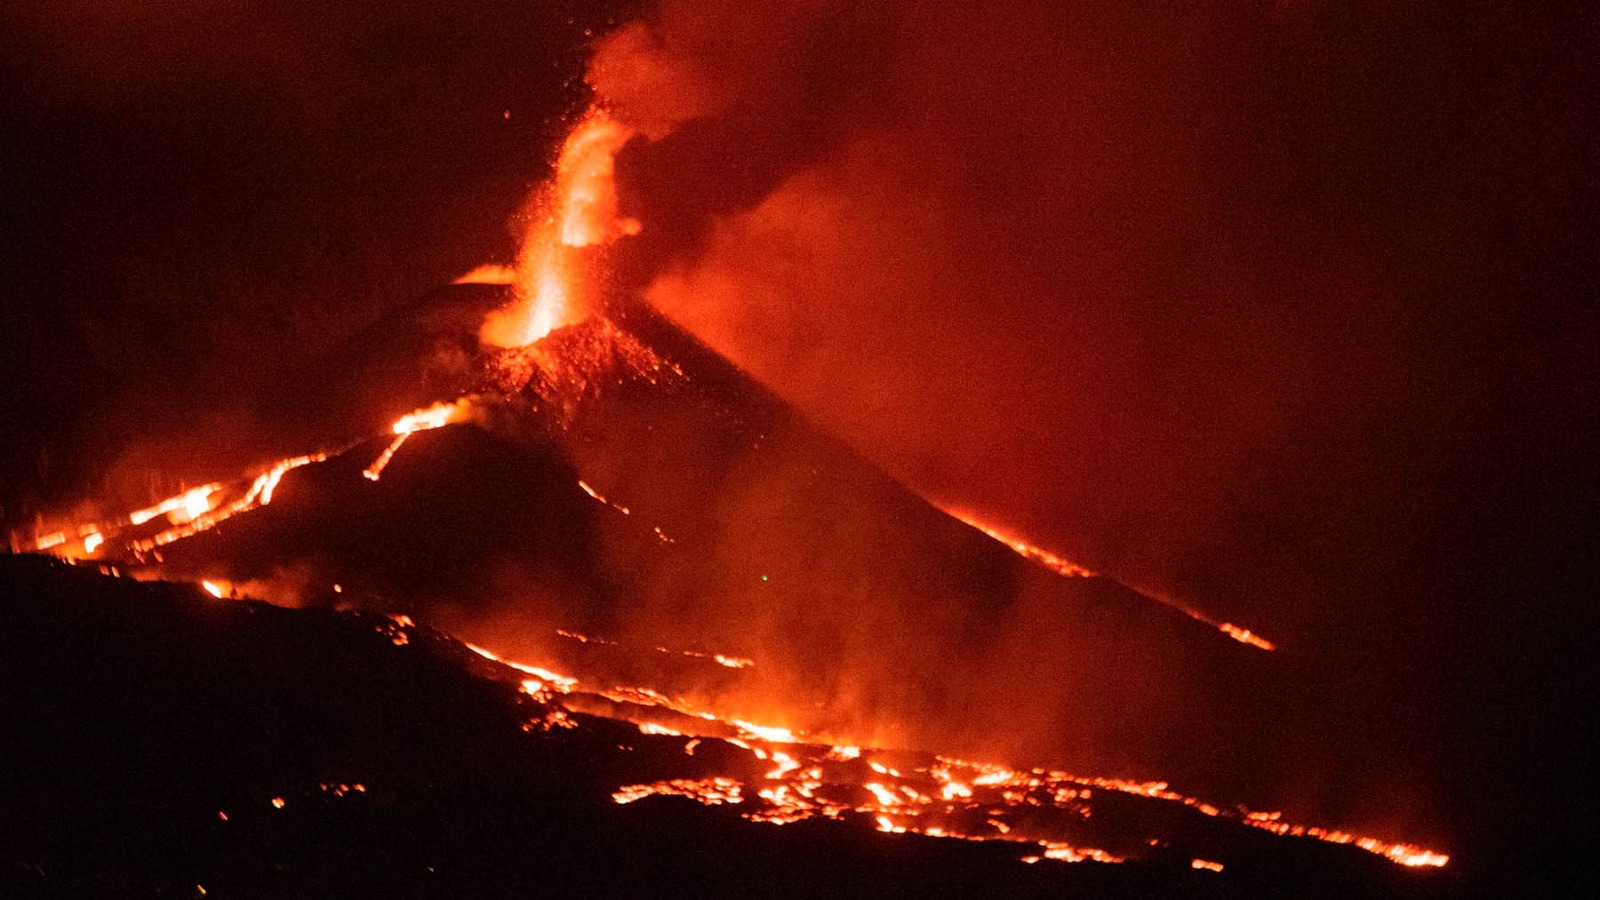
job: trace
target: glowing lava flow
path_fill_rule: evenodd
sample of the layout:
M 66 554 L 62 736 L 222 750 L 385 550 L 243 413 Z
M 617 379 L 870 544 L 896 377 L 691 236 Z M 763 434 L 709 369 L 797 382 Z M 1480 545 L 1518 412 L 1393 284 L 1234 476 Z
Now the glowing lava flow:
M 403 416 L 392 426 L 392 430 L 397 436 L 375 461 L 363 471 L 363 476 L 372 481 L 378 481 L 383 471 L 400 448 L 413 433 L 433 429 L 464 420 L 468 416 L 471 400 L 464 397 L 452 403 L 439 403 Z
M 1211 624 L 1235 640 L 1265 650 L 1271 651 L 1276 649 L 1275 645 L 1261 636 L 1247 629 L 1225 622 L 1215 622 L 1192 611 L 1186 611 L 1189 615 L 1207 624 Z
M 946 509 L 946 513 L 1005 545 L 1023 558 L 1040 564 L 1066 577 L 1093 577 L 1095 573 L 1087 569 L 1072 563 L 1058 556 L 984 524 L 966 514 Z
M 92 558 L 111 548 L 108 541 L 130 531 L 134 532 L 115 546 L 141 559 L 158 548 L 207 530 L 236 515 L 271 504 L 277 486 L 288 471 L 328 459 L 329 453 L 315 453 L 284 459 L 258 474 L 243 488 L 216 482 L 193 488 L 110 522 L 87 523 L 47 534 L 28 541 L 12 536 L 14 551 L 50 552 L 64 558 Z M 397 437 L 363 474 L 376 482 L 394 454 L 411 434 L 467 419 L 472 399 L 465 396 L 452 403 L 438 403 L 401 417 L 392 428 Z M 152 533 L 135 531 L 165 515 L 169 527 Z M 78 534 L 76 542 L 69 540 L 69 533 Z
M 582 320 L 589 313 L 579 289 L 579 259 L 571 252 L 577 248 L 604 244 L 639 231 L 639 222 L 618 216 L 613 176 L 613 156 L 633 133 L 596 108 L 587 112 L 562 146 L 552 184 L 535 199 L 538 216 L 526 236 L 517 269 L 483 265 L 463 276 L 459 282 L 514 283 L 516 298 L 509 306 L 488 316 L 480 335 L 485 344 L 510 348 L 530 345 L 557 327 Z M 194 488 L 111 523 L 90 523 L 24 538 L 16 534 L 9 535 L 12 552 L 48 552 L 68 559 L 100 555 L 113 535 L 166 516 L 172 527 L 146 537 L 134 537 L 120 545 L 140 558 L 159 547 L 207 529 L 236 514 L 271 503 L 273 490 L 285 471 L 328 458 L 324 452 L 283 460 L 258 476 L 244 494 L 227 503 L 228 487 L 218 482 Z M 451 404 L 438 404 L 403 417 L 392 427 L 396 438 L 363 473 L 374 482 L 412 433 L 459 421 L 466 415 L 466 398 Z
M 12 536 L 13 549 L 19 551 L 49 552 L 64 558 L 92 558 L 113 547 L 131 552 L 139 558 L 162 546 L 207 530 L 233 516 L 272 503 L 274 489 L 289 470 L 327 459 L 327 454 L 318 453 L 281 460 L 257 475 L 243 488 L 214 483 L 191 489 L 115 520 L 82 524 L 70 530 L 78 535 L 77 543 L 68 541 L 69 530 L 57 531 L 27 542 Z M 170 527 L 140 536 L 137 530 L 164 515 Z
M 603 110 L 591 109 L 567 139 L 558 159 L 553 184 L 536 199 L 537 219 L 525 237 L 514 280 L 516 299 L 506 308 L 488 317 L 480 335 L 485 344 L 510 348 L 530 345 L 555 329 L 581 320 L 587 313 L 585 299 L 577 294 L 579 261 L 572 249 L 605 244 L 623 235 L 637 234 L 639 222 L 619 217 L 613 177 L 613 156 L 632 136 L 632 131 L 610 119 Z M 481 278 L 491 273 L 475 269 Z
M 577 483 L 580 488 L 590 497 L 600 503 L 611 507 L 619 511 L 624 515 L 628 515 L 632 512 L 628 507 L 614 503 L 609 500 L 584 481 L 580 479 Z
M 1089 825 L 1095 811 L 1140 820 L 1126 804 L 1167 803 L 1186 807 L 1188 814 L 1226 820 L 1275 834 L 1349 845 L 1405 866 L 1438 867 L 1448 864 L 1447 854 L 1334 829 L 1285 823 L 1280 813 L 1217 806 L 1170 789 L 1166 783 L 1083 776 L 1041 769 L 1022 770 L 942 756 L 831 743 L 781 727 L 719 716 L 644 686 L 590 686 L 550 668 L 503 659 L 491 650 L 468 644 L 473 653 L 516 670 L 522 690 L 546 707 L 542 716 L 523 725 L 527 731 L 579 727 L 569 710 L 587 695 L 613 702 L 605 716 L 633 723 L 650 740 L 677 741 L 695 776 L 616 786 L 613 801 L 623 805 L 662 795 L 687 797 L 708 805 L 738 805 L 744 819 L 779 825 L 814 819 L 868 818 L 879 831 L 967 841 L 997 841 L 1017 846 L 1021 861 L 1116 862 L 1139 858 L 1145 850 Z M 276 486 L 286 471 L 324 457 L 302 456 L 281 462 L 259 475 L 234 501 L 224 504 L 230 488 L 206 484 L 126 517 L 131 528 L 167 514 L 173 527 L 131 547 L 150 546 L 196 532 L 236 512 L 270 503 Z M 463 419 L 471 402 L 465 398 L 450 404 L 438 404 L 399 418 L 392 429 L 398 437 L 381 458 L 386 462 L 407 435 Z M 730 668 L 748 667 L 751 661 L 721 654 L 656 647 L 657 652 L 680 654 Z M 407 646 L 412 620 L 394 615 L 381 630 L 396 646 Z M 1219 872 L 1227 863 L 1211 850 L 1193 860 L 1194 867 Z M 78 530 L 85 544 L 112 529 L 86 524 Z M 219 599 L 232 593 L 225 583 L 204 582 L 202 588 Z M 584 642 L 601 640 L 568 631 L 567 636 Z
M 755 665 L 754 661 L 748 658 L 716 653 L 691 650 L 676 650 L 662 646 L 653 646 L 653 650 L 661 654 L 682 656 L 697 659 L 708 660 L 726 668 L 737 669 L 751 668 Z M 563 629 L 555 629 L 558 635 L 586 644 L 591 643 L 620 646 L 619 642 Z
M 477 654 L 533 677 L 522 681 L 523 690 L 545 704 L 594 694 L 635 705 L 628 719 L 646 736 L 680 743 L 681 752 L 694 759 L 695 776 L 617 786 L 612 800 L 624 806 L 653 796 L 684 796 L 707 805 L 741 804 L 746 820 L 780 825 L 820 818 L 868 817 L 880 831 L 973 841 L 1003 841 L 1028 851 L 1023 860 L 1122 862 L 1139 856 L 1139 845 L 1114 851 L 1081 843 L 1097 808 L 1125 812 L 1146 803 L 1175 803 L 1200 816 L 1231 821 L 1277 834 L 1353 846 L 1408 867 L 1443 867 L 1449 856 L 1410 844 L 1388 842 L 1333 829 L 1284 823 L 1280 813 L 1221 807 L 1172 790 L 1166 783 L 1084 776 L 1039 768 L 1025 770 L 937 755 L 827 743 L 786 729 L 734 719 L 722 719 L 645 688 L 592 687 L 548 669 L 507 660 L 486 649 L 467 644 Z M 1195 857 L 1192 867 L 1220 873 L 1225 863 Z M 673 715 L 671 727 L 652 721 L 652 707 Z M 553 712 L 564 728 L 576 725 L 561 709 Z M 721 754 L 705 753 L 708 742 L 722 746 Z M 725 736 L 731 725 L 738 737 Z
M 221 484 L 210 484 L 190 490 L 184 493 L 166 500 L 154 506 L 131 513 L 129 519 L 131 525 L 141 525 L 158 516 L 166 514 L 174 516 L 174 521 L 188 521 L 197 518 L 210 510 L 209 496 L 223 489 Z
M 130 547 L 136 554 L 141 555 L 159 547 L 208 529 L 233 516 L 271 503 L 274 491 L 284 474 L 292 469 L 326 459 L 326 454 L 319 453 L 295 457 L 281 461 L 256 477 L 242 497 L 224 506 L 206 510 L 188 517 L 188 521 L 176 518 L 174 527 L 163 531 L 146 540 L 132 542 Z M 189 492 L 185 496 L 193 496 L 198 491 L 216 487 L 207 496 L 218 493 L 223 486 L 218 485 Z M 193 511 L 193 506 L 185 506 L 185 516 Z M 141 524 L 135 518 L 132 524 Z
M 948 514 L 1003 544 L 1024 558 L 1044 566 L 1066 577 L 1093 577 L 1095 573 L 1013 536 L 986 525 L 967 514 L 953 510 L 944 510 Z M 1268 651 L 1276 650 L 1276 646 L 1262 636 L 1242 627 L 1213 619 L 1188 606 L 1173 600 L 1146 593 L 1147 596 L 1223 633 L 1236 641 Z

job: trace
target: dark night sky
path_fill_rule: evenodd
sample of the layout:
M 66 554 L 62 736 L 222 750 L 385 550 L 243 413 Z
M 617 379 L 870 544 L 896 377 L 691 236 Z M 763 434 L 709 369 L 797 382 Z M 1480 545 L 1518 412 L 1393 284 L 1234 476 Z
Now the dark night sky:
M 659 140 L 634 144 L 618 162 L 624 197 L 646 224 L 629 263 L 659 305 L 908 483 L 940 501 L 977 510 L 1077 560 L 1262 631 L 1327 677 L 1303 702 L 1326 706 L 1320 779 L 1367 779 L 1387 759 L 1424 771 L 1411 803 L 1423 832 L 1467 844 L 1505 836 L 1541 843 L 1541 820 L 1564 821 L 1592 721 L 1587 667 L 1597 423 L 1593 23 L 1554 6 L 1302 2 L 1204 3 L 1133 14 L 1116 3 L 961 4 L 935 15 L 921 4 L 665 3 L 603 50 L 593 78 L 604 95 Z M 384 313 L 481 262 L 510 256 L 513 217 L 582 92 L 587 39 L 639 4 L 334 2 L 287 13 L 268 3 L 24 1 L 0 11 L 3 199 L 0 517 L 13 526 L 42 508 L 279 452 L 265 396 L 283 373 L 317 359 Z

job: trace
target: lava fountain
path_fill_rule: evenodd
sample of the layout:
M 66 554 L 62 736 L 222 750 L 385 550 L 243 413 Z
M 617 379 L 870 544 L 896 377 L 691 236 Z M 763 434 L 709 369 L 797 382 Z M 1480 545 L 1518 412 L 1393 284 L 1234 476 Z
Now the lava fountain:
M 612 157 L 631 137 L 633 132 L 611 119 L 602 109 L 594 108 L 582 117 L 562 147 L 551 183 L 534 195 L 531 218 L 514 274 L 515 301 L 486 320 L 480 335 L 485 344 L 508 348 L 528 346 L 561 326 L 578 322 L 586 315 L 587 299 L 583 294 L 583 264 L 574 249 L 606 244 L 619 237 L 638 233 L 639 221 L 618 217 Z

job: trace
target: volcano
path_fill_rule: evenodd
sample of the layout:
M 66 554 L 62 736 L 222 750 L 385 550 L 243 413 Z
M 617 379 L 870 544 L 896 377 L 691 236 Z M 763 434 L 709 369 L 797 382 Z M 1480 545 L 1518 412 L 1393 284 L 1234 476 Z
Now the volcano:
M 123 577 L 198 582 L 222 605 L 180 587 L 156 589 L 158 626 L 140 621 L 136 586 L 58 568 L 26 569 L 13 604 L 77 667 L 108 640 L 129 667 L 117 690 L 129 709 L 162 702 L 186 709 L 132 724 L 135 744 L 166 747 L 197 726 L 222 745 L 212 781 L 181 789 L 199 808 L 247 803 L 253 827 L 281 829 L 260 804 L 298 790 L 323 805 L 290 841 L 327 833 L 342 849 L 298 867 L 346 866 L 369 825 L 431 833 L 433 817 L 459 822 L 469 798 L 496 795 L 488 821 L 547 834 L 579 821 L 559 842 L 564 881 L 583 886 L 619 856 L 657 872 L 656 856 L 704 856 L 700 846 L 618 847 L 660 827 L 741 848 L 714 863 L 726 886 L 810 884 L 794 872 L 751 862 L 778 853 L 790 868 L 842 840 L 860 857 L 838 876 L 859 889 L 878 859 L 938 857 L 942 884 L 1150 886 L 1338 885 L 1425 891 L 1441 885 L 1390 863 L 1431 870 L 1447 858 L 1428 849 L 1286 820 L 1253 758 L 1274 747 L 1271 717 L 1280 684 L 1297 673 L 1256 643 L 933 508 L 661 315 L 626 295 L 522 348 L 481 343 L 475 326 L 512 296 L 508 287 L 458 284 L 401 311 L 281 391 L 326 442 L 232 481 L 213 482 L 146 509 L 12 542 Z M 340 733 L 338 762 L 294 739 L 262 759 L 257 725 L 188 706 L 253 676 L 265 672 L 253 703 L 311 705 L 314 730 Z M 339 715 L 371 704 L 372 682 L 346 685 L 325 652 L 358 655 L 357 671 L 396 665 L 439 705 L 412 722 Z M 100 766 L 63 724 L 25 748 L 35 761 L 57 756 Z M 519 879 L 548 868 L 538 852 L 504 870 L 503 843 L 457 860 Z M 1130 862 L 1130 876 L 1021 874 L 1023 861 L 1054 869 L 1061 861 Z M 263 621 L 271 635 L 237 659 L 216 659 L 197 623 L 222 629 L 230 648 L 252 643 Z M 489 770 L 439 792 L 433 768 L 447 758 Z M 204 672 L 167 672 L 150 646 L 172 644 L 177 658 L 206 654 Z M 34 685 L 53 683 L 52 659 L 19 651 Z M 135 632 L 78 621 L 102 603 Z M 910 835 L 917 849 L 873 857 L 877 842 Z M 139 765 L 109 793 L 149 790 Z M 419 769 L 385 770 L 395 755 L 428 757 Z M 424 750 L 395 750 L 412 732 L 430 732 Z M 374 783 L 404 808 L 371 808 Z M 182 866 L 218 864 L 214 842 Z M 545 810 L 550 790 L 582 809 Z M 187 842 L 201 819 L 173 825 Z M 30 859 L 62 860 L 28 842 Z
M 459 422 L 410 434 L 391 456 L 392 433 L 286 472 L 269 507 L 159 548 L 137 544 L 123 567 L 151 563 L 172 578 L 265 586 L 288 581 L 316 595 L 425 619 L 515 658 L 596 657 L 595 647 L 664 645 L 759 661 L 743 668 L 713 667 L 706 684 L 660 668 L 682 654 L 648 654 L 604 676 L 628 682 L 667 678 L 703 706 L 735 709 L 743 719 L 781 721 L 804 731 L 900 745 L 958 745 L 967 753 L 1017 749 L 984 744 L 984 735 L 1017 733 L 999 720 L 1037 714 L 1028 696 L 1070 686 L 1088 701 L 1046 729 L 1053 745 L 1114 746 L 1154 772 L 1180 762 L 1141 729 L 1189 686 L 1259 683 L 1270 659 L 1102 577 L 1064 577 L 929 505 L 818 429 L 753 381 L 644 305 L 630 305 L 552 334 L 533 349 L 477 354 L 465 381 L 433 377 L 446 392 L 408 397 L 420 407 L 467 397 Z M 1211 745 L 1190 742 L 1183 754 L 1197 772 L 1226 767 L 1231 738 Z M 1232 723 L 1259 720 L 1268 697 L 1235 690 L 1238 709 L 1205 711 Z M 363 340 L 389 360 L 419 340 Z M 563 640 L 556 629 L 615 642 Z M 989 694 L 998 682 L 1010 686 L 1004 705 Z M 387 383 L 362 393 L 406 396 Z

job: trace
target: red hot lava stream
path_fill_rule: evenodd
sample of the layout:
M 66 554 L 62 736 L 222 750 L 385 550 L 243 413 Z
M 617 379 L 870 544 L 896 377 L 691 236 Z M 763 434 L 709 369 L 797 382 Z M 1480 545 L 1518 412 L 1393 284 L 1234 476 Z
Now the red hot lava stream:
M 522 682 L 524 691 L 547 704 L 564 695 L 591 694 L 635 706 L 630 718 L 643 734 L 680 739 L 683 754 L 702 757 L 708 741 L 742 756 L 741 774 L 711 773 L 696 779 L 682 778 L 618 786 L 612 797 L 620 805 L 659 795 L 685 796 L 707 805 L 748 804 L 747 820 L 777 824 L 858 814 L 871 816 L 881 831 L 977 841 L 1006 841 L 1037 849 L 1023 860 L 1122 862 L 1126 858 L 1100 849 L 1075 845 L 1059 838 L 1076 820 L 1093 816 L 1096 791 L 1179 804 L 1207 817 L 1225 819 L 1274 833 L 1355 846 L 1405 866 L 1440 867 L 1450 857 L 1412 844 L 1388 842 L 1335 829 L 1284 822 L 1281 813 L 1217 806 L 1170 789 L 1166 783 L 1078 775 L 1039 768 L 1020 770 L 989 763 L 833 742 L 779 728 L 718 716 L 647 689 L 591 686 L 545 668 L 503 659 L 485 648 L 468 645 L 475 652 L 533 677 Z M 1220 872 L 1224 864 L 1195 858 L 1194 867 Z M 571 723 L 557 704 L 557 724 Z M 655 720 L 669 716 L 670 726 Z M 730 725 L 737 736 L 725 736 Z

